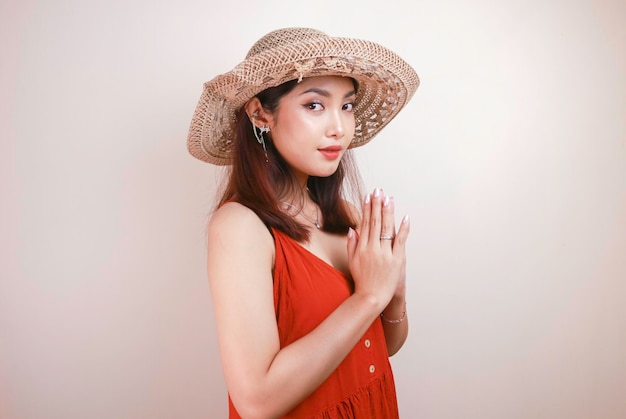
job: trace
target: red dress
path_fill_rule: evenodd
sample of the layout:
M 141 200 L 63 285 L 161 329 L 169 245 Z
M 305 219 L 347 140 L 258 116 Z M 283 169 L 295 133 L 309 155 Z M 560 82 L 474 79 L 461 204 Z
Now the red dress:
M 381 319 L 377 318 L 351 351 L 332 374 L 312 393 L 283 418 L 328 418 L 389 419 L 398 418 L 398 411 L 394 380 L 388 357 Z M 350 295 L 351 291 L 346 277 L 339 271 L 306 249 L 282 232 L 272 229 L 276 251 L 274 274 L 274 302 L 281 349 L 310 332 Z M 230 418 L 240 418 L 233 405 L 229 399 Z

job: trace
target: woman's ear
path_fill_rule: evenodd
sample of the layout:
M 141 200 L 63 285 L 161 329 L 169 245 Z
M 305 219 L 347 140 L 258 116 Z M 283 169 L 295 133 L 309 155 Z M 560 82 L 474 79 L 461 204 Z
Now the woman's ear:
M 269 127 L 272 119 L 272 115 L 265 110 L 262 105 L 260 101 L 257 97 L 253 97 L 244 105 L 245 111 L 253 125 L 259 128 L 264 127 Z

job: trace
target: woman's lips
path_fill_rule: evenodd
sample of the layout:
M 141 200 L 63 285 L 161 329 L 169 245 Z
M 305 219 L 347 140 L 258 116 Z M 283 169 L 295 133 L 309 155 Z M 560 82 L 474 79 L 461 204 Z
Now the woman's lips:
M 342 148 L 339 146 L 332 146 L 321 149 L 318 150 L 324 157 L 330 160 L 334 160 L 338 158 L 340 155 Z

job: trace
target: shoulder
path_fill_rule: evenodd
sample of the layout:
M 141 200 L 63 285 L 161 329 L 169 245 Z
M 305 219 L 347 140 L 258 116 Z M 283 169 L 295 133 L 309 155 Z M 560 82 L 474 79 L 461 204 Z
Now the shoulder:
M 258 216 L 249 208 L 237 202 L 227 202 L 216 210 L 211 217 L 209 227 L 215 229 L 224 226 L 231 228 L 237 228 L 238 225 L 244 225 L 247 227 L 263 227 L 267 232 L 267 229 Z
M 209 224 L 209 231 L 226 229 L 235 233 L 239 232 L 244 233 L 247 231 L 263 231 L 269 234 L 269 231 L 258 216 L 249 208 L 237 202 L 228 202 L 216 210 L 211 217 Z
M 274 243 L 268 228 L 256 214 L 252 210 L 245 206 L 236 202 L 228 202 L 215 211 L 210 220 L 208 228 L 208 235 L 209 247 L 215 249 L 221 249 L 239 254 L 249 251 L 266 252 L 273 252 Z

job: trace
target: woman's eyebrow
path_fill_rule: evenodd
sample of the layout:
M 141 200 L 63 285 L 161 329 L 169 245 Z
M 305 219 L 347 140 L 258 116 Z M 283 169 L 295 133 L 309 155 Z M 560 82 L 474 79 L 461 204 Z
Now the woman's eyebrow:
M 312 88 L 306 90 L 300 94 L 302 95 L 310 93 L 315 93 L 320 95 L 321 96 L 326 97 L 330 97 L 331 93 L 327 90 L 319 88 Z M 344 99 L 352 96 L 356 94 L 354 90 L 350 91 L 344 95 Z

